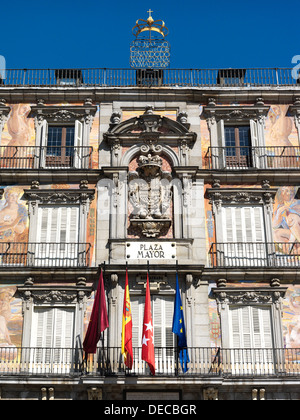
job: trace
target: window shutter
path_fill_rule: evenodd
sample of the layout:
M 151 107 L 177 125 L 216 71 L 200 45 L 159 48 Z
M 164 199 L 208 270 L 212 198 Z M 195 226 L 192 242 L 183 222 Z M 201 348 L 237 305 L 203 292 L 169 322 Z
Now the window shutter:
M 230 315 L 231 346 L 234 348 L 271 348 L 273 343 L 271 325 L 271 311 L 269 307 L 249 306 L 243 306 L 239 307 L 230 307 L 229 311 Z
M 134 349 L 142 346 L 142 334 L 143 328 L 144 306 L 144 298 L 142 297 L 131 297 L 131 301 L 132 321 L 132 332 L 133 340 L 132 340 Z
M 163 300 L 165 300 L 165 335 L 166 333 L 165 342 L 165 346 L 168 347 L 174 347 L 174 335 L 172 331 L 173 322 L 174 306 L 174 298 L 172 297 L 167 297 Z
M 79 206 L 65 206 L 59 207 L 43 206 L 39 206 L 38 221 L 38 230 L 37 239 L 38 245 L 36 251 L 36 259 L 42 259 L 38 262 L 43 265 L 56 264 L 64 264 L 64 260 L 66 259 L 74 265 L 77 265 L 78 255 L 79 223 Z
M 32 327 L 31 344 L 32 347 L 45 348 L 70 348 L 73 346 L 74 328 L 74 316 L 75 312 L 74 309 L 58 308 L 35 308 L 34 310 Z
M 80 121 L 76 120 L 75 123 L 75 128 L 74 149 L 75 154 L 74 159 L 74 164 L 75 168 L 81 168 L 82 156 L 83 136 L 83 125 Z
M 163 326 L 163 315 L 162 310 L 163 312 L 162 304 L 162 300 L 158 298 L 160 297 L 155 296 L 153 299 L 153 308 L 152 315 L 153 313 L 154 333 L 154 346 L 157 347 L 163 347 L 163 330 L 162 332 Z
M 221 150 L 223 151 L 219 153 L 219 158 L 218 167 L 215 169 L 222 169 L 226 167 L 226 159 L 225 140 L 225 135 L 224 120 L 221 120 L 217 122 L 217 144 L 212 146 L 222 147 L 221 148 L 223 149 L 218 149 L 216 150 Z
M 46 120 L 44 119 L 42 122 L 40 130 L 40 148 L 41 146 L 40 155 L 40 165 L 43 169 L 46 165 L 46 157 L 48 138 L 48 124 Z

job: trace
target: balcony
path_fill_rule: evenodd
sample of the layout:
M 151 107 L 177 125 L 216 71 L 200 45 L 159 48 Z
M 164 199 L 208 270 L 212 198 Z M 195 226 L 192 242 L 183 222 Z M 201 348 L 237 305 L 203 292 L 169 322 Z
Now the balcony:
M 3 87 L 63 87 L 67 88 L 94 87 L 136 87 L 136 86 L 148 88 L 155 86 L 170 87 L 174 86 L 179 87 L 252 87 L 275 86 L 299 86 L 299 79 L 293 78 L 293 68 L 262 68 L 240 69 L 165 69 L 160 73 L 159 78 L 153 76 L 153 71 L 146 70 L 124 69 L 101 69 L 94 69 L 7 69 L 5 72 L 5 79 L 0 80 L 0 89 Z
M 251 168 L 264 170 L 269 169 L 300 169 L 300 147 L 282 146 L 269 146 L 264 147 L 209 147 L 205 159 L 207 169 L 240 170 L 247 170 Z
M 7 242 L 0 242 L 0 267 L 50 267 L 57 268 L 80 267 L 88 267 L 90 264 L 90 257 L 91 243 L 37 243 L 17 242 L 13 243 Z
M 210 248 L 209 253 L 212 268 L 250 268 L 255 267 L 288 268 L 299 268 L 300 264 L 300 245 L 294 242 L 288 243 L 253 243 L 232 242 L 230 243 L 213 243 Z
M 51 146 L 47 147 L 27 146 L 0 146 L 0 169 L 14 169 L 19 170 L 42 169 L 92 169 L 92 159 L 93 147 L 63 147 Z
M 185 374 L 182 370 L 178 358 L 177 348 L 155 348 L 156 377 L 243 377 L 247 378 L 260 377 L 276 378 L 295 377 L 300 377 L 300 349 L 292 348 L 282 348 L 278 349 L 266 348 L 230 349 L 214 348 L 188 348 L 190 358 L 189 369 Z M 90 376 L 95 377 L 106 377 L 151 376 L 150 372 L 145 362 L 141 361 L 141 348 L 134 348 L 134 358 L 133 369 L 129 371 L 124 364 L 120 348 L 98 348 L 96 355 L 91 354 L 85 359 L 81 348 L 52 348 L 0 347 L 0 377 L 10 376 L 35 377 L 39 376 L 70 377 Z

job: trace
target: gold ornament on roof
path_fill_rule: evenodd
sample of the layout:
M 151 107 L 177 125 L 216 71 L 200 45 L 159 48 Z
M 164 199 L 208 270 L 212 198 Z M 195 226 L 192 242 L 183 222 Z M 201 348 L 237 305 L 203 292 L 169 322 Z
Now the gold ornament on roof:
M 149 13 L 149 16 L 147 20 L 141 19 L 137 20 L 135 25 L 132 30 L 133 34 L 137 37 L 142 33 L 149 31 L 149 38 L 151 38 L 151 32 L 153 31 L 160 34 L 164 39 L 167 35 L 168 35 L 169 31 L 167 27 L 165 26 L 165 22 L 161 20 L 155 20 L 151 17 L 153 16 L 150 14 L 154 12 L 150 9 L 147 13 Z

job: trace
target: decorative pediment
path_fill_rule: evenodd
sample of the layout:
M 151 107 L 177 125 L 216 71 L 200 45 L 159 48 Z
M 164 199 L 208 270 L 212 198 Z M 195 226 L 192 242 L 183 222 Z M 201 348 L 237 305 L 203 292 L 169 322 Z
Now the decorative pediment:
M 243 122 L 251 120 L 261 120 L 265 119 L 269 111 L 270 107 L 266 106 L 262 103 L 261 104 L 257 102 L 255 105 L 251 106 L 232 105 L 230 106 L 217 106 L 211 102 L 207 106 L 203 108 L 203 116 L 207 119 L 214 121 L 224 120 L 226 122 Z
M 242 288 L 236 287 L 234 288 L 215 288 L 212 290 L 217 302 L 219 310 L 225 309 L 225 305 L 254 305 L 252 304 L 266 305 L 275 304 L 278 309 L 281 302 L 285 295 L 287 288 L 281 287 Z
M 214 205 L 216 210 L 220 209 L 224 205 L 235 205 L 233 204 L 245 205 L 249 204 L 253 205 L 257 204 L 272 205 L 275 196 L 277 192 L 277 188 L 250 188 L 246 189 L 232 188 L 210 188 L 206 190 L 206 194 L 210 201 L 210 204 Z
M 31 106 L 31 111 L 28 117 L 31 118 L 35 118 L 37 124 L 40 124 L 43 120 L 47 120 L 50 123 L 62 123 L 75 122 L 76 119 L 87 124 L 91 125 L 94 117 L 97 111 L 97 107 L 92 105 L 74 106 L 66 105 L 68 106 L 47 106 L 40 103 L 36 106 Z
M 90 202 L 94 199 L 95 191 L 91 189 L 86 188 L 86 182 L 82 181 L 80 185 L 80 189 L 61 189 L 57 190 L 51 189 L 39 189 L 39 186 L 36 186 L 34 182 L 31 188 L 24 190 L 23 198 L 27 200 L 29 205 L 29 211 L 35 213 L 35 209 L 38 204 L 81 204 L 83 207 L 83 212 L 88 214 Z
M 148 107 L 144 114 L 129 119 L 125 121 L 121 122 L 121 114 L 116 112 L 112 114 L 111 123 L 109 131 L 104 134 L 104 139 L 110 143 L 111 143 L 117 139 L 121 140 L 132 139 L 136 142 L 136 138 L 141 138 L 161 140 L 167 138 L 186 139 L 193 142 L 196 140 L 196 133 L 190 132 L 189 129 L 189 124 L 187 124 L 187 115 L 184 113 L 179 114 L 177 121 L 171 119 L 154 113 L 152 107 Z

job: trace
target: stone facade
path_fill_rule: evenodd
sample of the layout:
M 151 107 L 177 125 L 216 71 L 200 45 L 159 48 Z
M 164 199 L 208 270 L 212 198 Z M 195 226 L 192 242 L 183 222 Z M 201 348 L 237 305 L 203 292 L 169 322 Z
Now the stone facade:
M 298 333 L 300 291 L 298 270 L 299 264 L 297 231 L 293 226 L 298 225 L 299 151 L 299 87 L 275 89 L 268 87 L 201 87 L 197 88 L 175 87 L 96 87 L 73 87 L 53 88 L 33 87 L 19 88 L 0 87 L 1 193 L 0 278 L 2 310 L 0 361 L 0 399 L 63 400 L 101 400 L 134 398 L 200 400 L 252 400 L 299 399 L 299 367 L 300 341 Z M 142 363 L 137 348 L 133 373 L 126 371 L 120 351 L 126 266 L 128 268 L 134 327 L 134 347 L 140 347 L 146 275 L 149 270 L 157 356 L 157 375 L 153 378 Z M 95 285 L 99 277 L 99 266 L 103 267 L 110 326 L 99 343 L 97 356 L 86 359 L 81 349 L 93 302 Z M 182 374 L 172 330 L 172 321 L 177 271 L 179 279 L 191 362 L 188 374 Z M 239 161 L 231 152 L 243 146 L 226 144 L 226 127 L 249 127 L 251 142 Z M 62 130 L 74 129 L 74 143 L 56 146 L 51 137 L 58 126 Z M 276 115 L 282 124 L 282 132 L 276 125 Z M 285 189 L 295 194 L 284 199 Z M 228 250 L 228 243 L 237 244 Z

